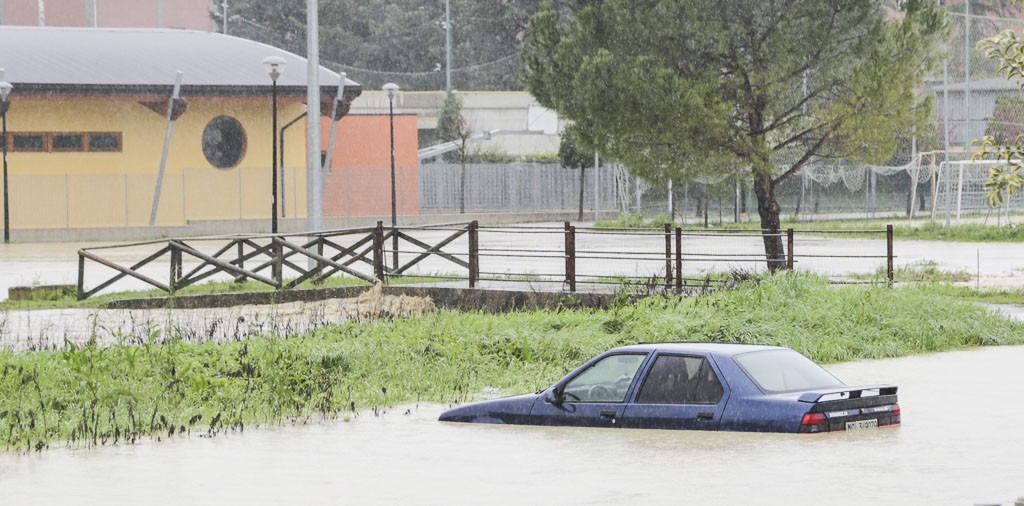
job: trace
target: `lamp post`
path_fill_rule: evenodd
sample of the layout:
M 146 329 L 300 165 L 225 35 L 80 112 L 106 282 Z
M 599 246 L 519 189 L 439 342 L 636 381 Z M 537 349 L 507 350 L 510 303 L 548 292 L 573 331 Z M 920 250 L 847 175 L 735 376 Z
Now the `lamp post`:
M 263 59 L 263 64 L 266 71 L 272 80 L 272 192 L 272 233 L 276 234 L 278 232 L 277 219 L 277 194 L 278 190 L 277 179 L 277 89 L 276 83 L 286 66 L 286 62 L 283 58 L 275 56 L 271 56 Z
M 394 98 L 399 89 L 399 85 L 392 83 L 386 83 L 382 88 L 387 94 L 389 101 L 390 144 L 391 182 L 391 218 L 393 246 L 393 268 L 398 269 L 398 243 L 396 211 L 396 187 L 395 164 L 394 131 L 394 117 L 393 106 Z
M 3 193 L 4 207 L 3 211 L 4 215 L 4 243 L 10 243 L 9 199 L 8 186 L 8 152 L 7 113 L 10 103 L 8 98 L 13 87 L 10 82 L 0 81 L 0 116 L 2 116 L 3 162 Z M 2 69 L 0 69 L 0 75 L 2 75 Z

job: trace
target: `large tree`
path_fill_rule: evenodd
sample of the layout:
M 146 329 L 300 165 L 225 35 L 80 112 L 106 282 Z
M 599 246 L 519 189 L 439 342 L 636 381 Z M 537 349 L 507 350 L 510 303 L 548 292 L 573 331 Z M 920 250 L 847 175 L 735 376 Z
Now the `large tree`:
M 657 179 L 737 169 L 745 173 L 756 196 L 769 268 L 785 265 L 775 188 L 809 163 L 824 158 L 845 158 L 877 163 L 889 157 L 896 148 L 896 132 L 924 119 L 927 107 L 918 107 L 915 91 L 935 62 L 935 46 L 944 31 L 944 17 L 931 0 L 906 0 L 899 3 L 899 15 L 889 14 L 880 0 L 566 0 L 557 7 L 548 4 L 533 18 L 522 55 L 528 89 L 545 105 L 595 132 L 595 141 L 607 157 L 622 162 L 641 175 Z

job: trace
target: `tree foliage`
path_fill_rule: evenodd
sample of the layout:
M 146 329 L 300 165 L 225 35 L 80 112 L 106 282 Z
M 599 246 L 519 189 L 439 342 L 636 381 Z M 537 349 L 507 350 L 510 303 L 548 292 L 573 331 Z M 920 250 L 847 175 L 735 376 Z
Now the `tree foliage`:
M 692 0 L 675 2 L 655 0 L 566 0 L 559 9 L 548 4 L 533 19 L 523 54 L 526 83 L 539 102 L 571 120 L 588 123 L 602 152 L 648 179 L 682 179 L 695 174 L 742 172 L 752 182 L 763 229 L 774 231 L 779 229 L 779 208 L 773 193 L 776 187 L 808 163 L 821 158 L 845 158 L 877 163 L 889 157 L 896 148 L 896 132 L 923 121 L 929 111 L 916 100 L 915 91 L 936 61 L 936 44 L 946 28 L 943 13 L 929 0 L 900 1 L 900 17 L 888 15 L 881 0 Z M 766 233 L 765 244 L 770 266 L 777 266 L 783 255 L 781 238 Z
M 1024 182 L 1024 136 L 1017 130 L 991 131 L 991 126 L 985 137 L 973 143 L 981 149 L 972 156 L 972 160 L 998 160 L 1005 164 L 990 166 L 989 179 L 985 185 L 987 191 L 986 200 L 990 207 L 996 208 L 1002 206 L 1007 198 L 1013 195 Z M 998 71 L 1009 79 L 1015 80 L 1024 89 L 1024 42 L 1014 31 L 1005 31 L 982 42 L 981 49 L 987 57 L 999 63 Z M 1019 111 L 1021 105 L 1019 97 L 1002 98 L 1003 110 Z M 995 120 L 999 120 L 1000 104 L 997 100 Z M 1019 7 L 1024 1 L 1020 0 L 1012 0 L 1013 5 Z
M 374 89 L 389 81 L 397 82 L 406 90 L 428 90 L 445 89 L 445 4 L 443 0 L 319 0 L 320 40 L 320 56 L 324 65 L 337 71 L 345 71 L 367 88 Z M 517 55 L 531 15 L 538 11 L 541 0 L 504 0 L 496 2 L 481 2 L 473 0 L 450 0 L 452 32 L 453 86 L 460 89 L 489 90 L 522 89 Z M 300 55 L 306 55 L 306 0 L 232 0 L 229 13 L 229 33 L 280 47 Z M 222 13 L 215 8 L 210 14 L 219 27 Z

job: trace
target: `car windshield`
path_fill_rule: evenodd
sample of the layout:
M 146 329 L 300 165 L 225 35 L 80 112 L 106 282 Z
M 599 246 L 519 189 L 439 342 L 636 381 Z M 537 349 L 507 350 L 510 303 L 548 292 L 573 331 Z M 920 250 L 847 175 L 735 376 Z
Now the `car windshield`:
M 754 382 L 767 393 L 776 393 L 827 388 L 836 388 L 845 386 L 842 382 L 814 362 L 793 350 L 781 349 L 745 353 L 735 356 L 734 359 Z

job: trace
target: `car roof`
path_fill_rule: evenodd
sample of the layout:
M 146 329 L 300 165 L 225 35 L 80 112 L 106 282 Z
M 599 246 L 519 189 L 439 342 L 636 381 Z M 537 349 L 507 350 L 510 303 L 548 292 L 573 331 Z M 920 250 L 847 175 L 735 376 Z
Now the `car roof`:
M 710 353 L 716 355 L 729 356 L 756 351 L 787 349 L 783 347 L 767 345 L 759 345 L 724 343 L 646 343 L 615 348 L 609 351 L 637 351 L 650 352 L 654 351 L 667 352 L 677 352 L 681 353 L 692 352 Z

